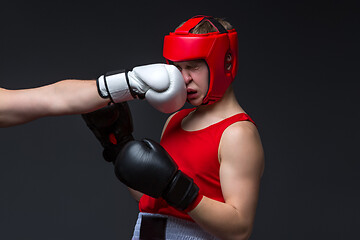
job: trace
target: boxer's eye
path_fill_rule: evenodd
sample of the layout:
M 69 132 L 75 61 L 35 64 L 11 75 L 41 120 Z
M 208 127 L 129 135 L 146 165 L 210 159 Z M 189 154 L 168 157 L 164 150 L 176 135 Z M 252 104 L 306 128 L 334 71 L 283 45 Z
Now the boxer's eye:
M 189 68 L 187 69 L 194 71 L 194 70 L 198 70 L 199 68 L 199 66 L 197 65 L 192 65 L 187 67 Z
M 199 68 L 199 66 L 195 66 L 194 65 L 193 70 L 198 70 Z

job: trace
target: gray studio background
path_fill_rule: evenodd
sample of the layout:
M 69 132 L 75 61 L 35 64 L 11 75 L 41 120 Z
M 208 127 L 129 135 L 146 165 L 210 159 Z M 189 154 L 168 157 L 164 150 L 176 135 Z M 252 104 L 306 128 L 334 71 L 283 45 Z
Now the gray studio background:
M 194 15 L 203 14 L 225 17 L 237 28 L 239 34 L 240 68 L 234 85 L 240 103 L 255 121 L 261 134 L 266 155 L 266 167 L 262 182 L 258 208 L 252 239 L 358 239 L 359 235 L 356 229 L 360 224 L 358 173 L 359 169 L 359 108 L 356 103 L 359 93 L 359 33 L 355 11 L 360 7 L 341 1 L 313 1 L 290 3 L 286 1 L 237 1 L 198 3 L 191 1 L 129 1 L 32 1 L 2 0 L 0 7 L 0 87 L 14 89 L 37 87 L 64 79 L 94 79 L 105 72 L 148 63 L 162 62 L 162 37 L 174 29 L 179 23 Z M 53 239 L 130 239 L 139 208 L 125 188 L 114 176 L 112 166 L 102 159 L 100 145 L 79 116 L 63 116 L 40 119 L 24 125 L 0 129 L 0 239 Z M 136 139 L 147 137 L 158 140 L 167 115 L 158 112 L 145 102 L 135 101 L 129 103 L 133 114 Z

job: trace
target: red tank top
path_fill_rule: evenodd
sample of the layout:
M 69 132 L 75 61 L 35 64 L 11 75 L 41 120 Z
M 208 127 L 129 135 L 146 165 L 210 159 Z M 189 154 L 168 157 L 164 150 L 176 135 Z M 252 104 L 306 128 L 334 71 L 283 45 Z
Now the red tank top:
M 193 109 L 185 109 L 180 111 L 173 116 L 169 122 L 164 132 L 160 143 L 170 155 L 178 165 L 180 170 L 192 178 L 199 188 L 199 194 L 221 202 L 225 202 L 222 194 L 219 173 L 220 165 L 218 157 L 218 150 L 221 137 L 225 129 L 232 124 L 239 121 L 250 121 L 254 123 L 252 119 L 247 114 L 243 113 L 237 114 L 200 130 L 194 131 L 184 131 L 181 126 L 182 121 Z M 161 198 L 156 199 L 144 194 L 139 203 L 139 208 L 141 212 L 155 213 L 173 216 L 193 221 L 187 213 L 178 210 L 168 205 L 166 201 Z

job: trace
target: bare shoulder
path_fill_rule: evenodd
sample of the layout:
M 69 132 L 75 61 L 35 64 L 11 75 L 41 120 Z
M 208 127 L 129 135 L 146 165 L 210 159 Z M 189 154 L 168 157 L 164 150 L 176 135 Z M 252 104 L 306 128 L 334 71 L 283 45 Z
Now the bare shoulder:
M 226 145 L 249 144 L 253 144 L 261 142 L 259 133 L 258 132 L 257 128 L 252 122 L 248 121 L 240 121 L 232 124 L 228 127 L 227 127 L 223 133 L 221 140 L 221 146 Z
M 219 151 L 219 159 L 221 163 L 225 162 L 231 165 L 236 166 L 241 166 L 241 169 L 246 170 L 246 169 L 251 170 L 258 171 L 262 174 L 264 162 L 264 154 L 260 136 L 258 131 L 256 127 L 252 122 L 248 121 L 241 121 L 235 123 L 231 125 L 224 131 L 220 142 Z
M 239 121 L 232 124 L 224 130 L 223 137 L 227 137 L 234 138 L 232 137 L 243 138 L 256 137 L 260 137 L 256 126 L 251 122 L 249 121 Z

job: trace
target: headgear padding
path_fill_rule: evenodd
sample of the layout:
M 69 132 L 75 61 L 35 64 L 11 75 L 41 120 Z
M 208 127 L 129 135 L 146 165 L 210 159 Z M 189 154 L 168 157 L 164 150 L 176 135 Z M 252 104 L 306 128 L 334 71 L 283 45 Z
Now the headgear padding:
M 206 16 L 197 16 L 188 20 L 180 27 L 173 32 L 165 36 L 164 41 L 163 55 L 167 61 L 175 62 L 196 60 L 201 59 L 205 60 L 208 66 L 210 74 L 210 80 L 207 94 L 203 100 L 203 104 L 213 103 L 222 98 L 225 92 L 234 79 L 238 69 L 238 41 L 236 29 L 227 30 L 216 20 L 212 17 Z M 217 29 L 217 31 L 204 34 L 196 34 L 190 33 L 192 29 L 203 21 L 207 21 Z M 229 53 L 231 57 L 228 61 L 226 58 Z

